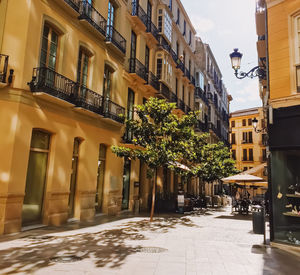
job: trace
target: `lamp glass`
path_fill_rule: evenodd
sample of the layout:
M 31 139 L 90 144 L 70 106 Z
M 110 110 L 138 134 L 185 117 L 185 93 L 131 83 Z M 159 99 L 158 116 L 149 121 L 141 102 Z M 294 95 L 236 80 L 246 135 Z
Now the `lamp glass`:
M 257 126 L 258 122 L 258 121 L 255 117 L 252 121 L 252 122 L 254 129 L 256 129 L 258 125 Z
M 234 70 L 238 70 L 240 69 L 241 61 L 241 57 L 232 57 L 231 59 L 232 67 Z

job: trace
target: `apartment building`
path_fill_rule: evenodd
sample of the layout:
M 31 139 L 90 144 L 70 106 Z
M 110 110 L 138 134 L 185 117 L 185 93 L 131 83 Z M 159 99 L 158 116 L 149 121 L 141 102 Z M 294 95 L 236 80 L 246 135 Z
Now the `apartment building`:
M 253 119 L 258 119 L 258 124 L 257 129 L 265 128 L 266 123 L 263 114 L 262 107 L 257 107 L 259 108 L 254 108 L 241 110 L 230 113 L 230 136 L 231 150 L 232 156 L 236 161 L 236 167 L 238 170 L 245 171 L 259 166 L 267 162 L 266 145 L 266 132 L 257 132 L 254 128 L 252 123 Z M 266 172 L 262 165 L 261 168 L 256 175 L 262 177 L 266 178 Z
M 127 144 L 131 138 L 130 133 L 124 133 L 123 116 L 133 117 L 133 104 L 141 104 L 152 95 L 176 103 L 178 116 L 194 109 L 195 77 L 194 53 L 195 49 L 195 31 L 180 1 L 169 1 L 73 0 L 26 1 L 2 0 L 0 4 L 0 111 L 1 139 L 0 155 L 0 233 L 18 232 L 22 226 L 34 224 L 48 224 L 59 225 L 70 219 L 91 220 L 97 212 L 116 215 L 119 211 L 148 210 L 151 184 L 146 178 L 146 167 L 138 161 L 118 159 L 110 150 L 111 145 Z M 178 188 L 182 188 L 179 177 L 164 167 L 157 170 L 158 199 L 173 205 Z M 192 193 L 196 190 L 194 180 L 187 185 L 186 191 Z
M 266 68 L 267 78 L 262 77 L 260 80 L 260 94 L 263 104 L 267 121 L 269 166 L 268 179 L 271 205 L 270 216 L 271 241 L 285 244 L 300 245 L 300 225 L 299 221 L 300 201 L 299 167 L 300 155 L 299 125 L 300 121 L 300 98 L 299 94 L 300 88 L 300 69 L 299 65 L 300 57 L 299 45 L 300 37 L 300 2 L 292 0 L 283 0 L 279 1 L 271 0 L 256 0 L 256 23 L 258 39 L 257 44 L 257 50 L 260 65 Z

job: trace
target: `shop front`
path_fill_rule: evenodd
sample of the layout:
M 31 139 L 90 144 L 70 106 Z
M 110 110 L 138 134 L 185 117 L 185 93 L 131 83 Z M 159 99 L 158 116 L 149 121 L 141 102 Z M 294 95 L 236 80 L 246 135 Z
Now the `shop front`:
M 270 218 L 271 230 L 271 240 L 284 243 L 300 246 L 300 126 L 300 106 L 291 106 L 293 107 L 281 108 L 274 110 L 274 123 L 269 126 L 270 165 L 269 182 L 269 188 L 271 192 L 271 214 Z

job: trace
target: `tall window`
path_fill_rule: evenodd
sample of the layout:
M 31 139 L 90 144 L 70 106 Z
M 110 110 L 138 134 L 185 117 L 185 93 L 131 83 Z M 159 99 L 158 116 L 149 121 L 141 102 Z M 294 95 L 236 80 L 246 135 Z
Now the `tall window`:
M 152 15 L 152 6 L 150 1 L 148 0 L 147 5 L 147 15 L 148 23 L 150 23 L 151 25 Z
M 243 161 L 247 161 L 247 149 L 243 149 Z
M 149 72 L 149 64 L 150 52 L 148 46 L 146 46 L 145 49 L 145 62 L 146 72 Z
M 235 120 L 231 121 L 231 127 L 234 128 L 235 126 L 235 121 L 233 121 Z
M 104 69 L 103 84 L 103 96 L 105 100 L 106 100 L 110 99 L 111 95 L 111 85 L 112 71 L 110 67 L 106 65 L 105 65 Z
M 136 57 L 136 42 L 137 38 L 135 33 L 132 30 L 131 35 L 131 45 L 130 58 L 135 59 Z
M 185 90 L 183 85 L 182 87 L 182 100 L 184 103 L 185 99 Z
M 243 132 L 242 135 L 242 143 L 247 143 L 247 132 Z
M 128 120 L 132 120 L 134 116 L 134 97 L 135 95 L 133 91 L 129 88 L 128 91 L 127 108 L 127 118 Z M 127 141 L 131 141 L 133 137 L 132 132 L 133 131 L 127 131 L 126 133 L 126 137 Z
M 53 70 L 57 69 L 56 68 L 57 59 L 58 41 L 59 36 L 57 32 L 51 27 L 45 23 L 43 31 L 42 43 L 40 61 L 40 67 L 47 67 Z
M 157 27 L 158 26 L 159 33 L 160 32 L 162 32 L 162 24 L 163 18 L 162 13 L 162 9 L 159 9 L 158 23 Z
M 252 124 L 252 119 L 250 117 L 248 120 L 248 126 L 251 126 Z
M 297 35 L 296 44 L 296 58 L 295 63 L 298 64 L 300 63 L 300 17 L 298 17 L 297 20 L 296 25 L 297 23 L 296 28 L 297 32 L 296 37 Z M 300 66 L 298 65 L 296 65 L 296 87 L 298 94 L 300 91 Z
M 190 30 L 189 32 L 189 45 L 191 45 L 192 41 L 192 34 Z
M 246 126 L 246 119 L 243 119 L 242 122 L 242 126 Z
M 107 26 L 107 33 L 108 37 L 110 37 L 111 38 L 113 34 L 113 28 L 115 24 L 115 8 L 113 4 L 109 1 L 108 4 L 108 9 Z
M 202 72 L 200 72 L 199 75 L 199 86 L 203 91 L 204 89 L 204 76 Z
M 106 145 L 102 144 L 100 144 L 99 149 L 98 163 L 97 178 L 96 196 L 95 199 L 95 207 L 97 212 L 100 212 L 102 208 L 104 185 L 105 171 L 106 153 L 106 149 L 107 151 Z
M 157 60 L 156 75 L 158 78 L 159 79 L 163 78 L 162 77 L 162 60 L 163 59 L 159 58 Z
M 253 161 L 253 149 L 249 149 L 249 161 Z
M 262 161 L 267 161 L 267 158 L 266 149 L 262 149 Z
M 232 144 L 236 144 L 236 138 L 235 133 L 232 133 L 231 136 L 231 142 Z
M 183 52 L 183 63 L 185 67 L 186 56 L 185 52 Z
M 169 5 L 168 6 L 171 11 L 172 11 L 172 0 L 169 0 Z
M 184 25 L 183 36 L 185 36 L 186 32 L 186 21 L 184 19 Z
M 248 141 L 249 143 L 253 143 L 253 139 L 252 134 L 253 136 L 252 132 L 248 132 Z
M 232 150 L 232 157 L 235 161 L 236 159 L 236 150 Z
M 178 7 L 177 10 L 177 17 L 176 24 L 179 25 L 180 25 L 180 11 Z
M 89 61 L 89 57 L 86 51 L 81 47 L 80 46 L 79 53 L 78 61 L 77 74 L 77 82 L 81 85 L 85 87 L 87 86 L 88 72 Z
M 75 216 L 74 215 L 75 197 L 77 181 L 78 160 L 79 156 L 79 153 L 80 139 L 75 137 L 73 147 L 72 166 L 72 170 L 70 184 L 69 203 L 69 216 L 71 217 Z
M 48 157 L 50 146 L 50 134 L 49 134 L 38 129 L 33 129 L 32 134 L 29 157 L 26 180 L 25 195 L 23 204 L 22 215 L 22 223 L 24 224 L 34 222 L 39 222 L 41 219 L 45 189 L 46 176 L 47 172 Z
M 172 20 L 170 16 L 169 15 L 165 9 L 164 14 L 164 33 L 167 39 L 171 42 L 172 40 Z
M 175 91 L 177 97 L 178 95 L 178 80 L 176 77 L 175 84 Z
M 179 57 L 179 44 L 177 40 L 176 45 L 176 53 L 178 59 Z
M 191 94 L 192 93 L 188 92 L 188 106 L 191 107 Z

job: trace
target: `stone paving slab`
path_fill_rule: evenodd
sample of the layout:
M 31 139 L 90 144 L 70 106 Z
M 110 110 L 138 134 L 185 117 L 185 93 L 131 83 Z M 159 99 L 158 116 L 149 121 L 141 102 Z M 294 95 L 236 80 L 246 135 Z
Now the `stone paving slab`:
M 51 227 L 24 232 L 13 236 L 1 236 L 0 241 L 0 274 L 70 274 L 75 275 L 87 274 L 156 275 L 181 274 L 195 275 L 220 274 L 248 274 L 255 275 L 261 274 L 300 275 L 300 258 L 285 251 L 267 246 L 262 246 L 263 236 L 253 234 L 251 218 L 242 216 L 231 216 L 229 207 L 225 209 L 212 209 L 205 212 L 200 211 L 183 216 L 175 214 L 156 217 L 154 222 L 150 224 L 147 217 L 126 217 L 109 219 L 105 217 L 90 224 L 70 224 L 59 228 Z M 74 255 L 81 257 L 79 261 L 69 263 L 53 261 L 53 257 L 63 256 Z

